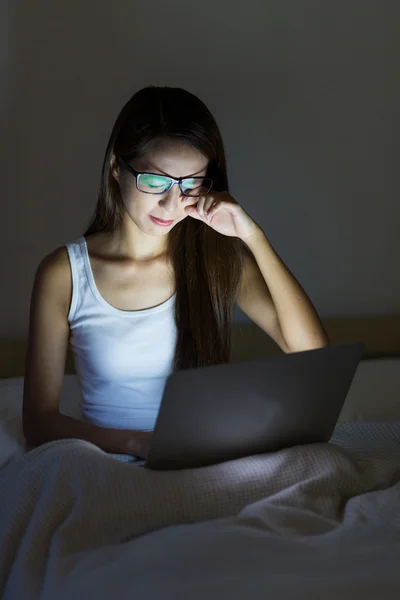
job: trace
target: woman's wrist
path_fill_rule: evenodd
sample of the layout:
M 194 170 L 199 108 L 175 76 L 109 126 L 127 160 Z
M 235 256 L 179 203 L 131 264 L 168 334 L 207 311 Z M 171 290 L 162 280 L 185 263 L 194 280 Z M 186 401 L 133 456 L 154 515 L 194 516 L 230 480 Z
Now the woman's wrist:
M 143 458 L 147 457 L 152 437 L 152 431 L 132 430 L 122 430 L 121 432 L 119 448 L 120 447 L 119 453 Z
M 136 436 L 133 434 L 136 432 L 129 430 L 120 430 L 119 433 L 118 447 L 119 447 L 118 453 L 125 454 L 133 456 L 137 455 L 138 447 Z
M 254 228 L 248 236 L 244 238 L 242 238 L 242 240 L 251 250 L 251 246 L 258 243 L 261 240 L 265 240 L 266 236 L 264 232 L 259 226 L 255 224 Z

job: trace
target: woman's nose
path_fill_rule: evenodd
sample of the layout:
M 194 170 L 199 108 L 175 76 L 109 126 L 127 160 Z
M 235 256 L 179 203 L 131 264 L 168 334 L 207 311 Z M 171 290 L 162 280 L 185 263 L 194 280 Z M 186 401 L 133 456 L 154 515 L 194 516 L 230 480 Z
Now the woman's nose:
M 175 211 L 181 202 L 182 196 L 179 185 L 174 185 L 159 201 L 160 206 L 162 206 L 164 210 L 171 213 Z

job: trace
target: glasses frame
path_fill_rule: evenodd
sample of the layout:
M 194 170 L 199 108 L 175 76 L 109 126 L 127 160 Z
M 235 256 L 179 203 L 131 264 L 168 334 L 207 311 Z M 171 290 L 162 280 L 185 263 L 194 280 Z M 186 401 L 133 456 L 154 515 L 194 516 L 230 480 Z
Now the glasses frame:
M 177 179 L 167 176 L 161 174 L 146 172 L 138 172 L 121 156 L 118 158 L 123 162 L 125 166 L 131 174 L 135 177 L 136 181 L 136 189 L 142 193 L 153 195 L 161 195 L 167 193 L 175 184 L 179 185 L 181 193 L 187 197 L 198 197 L 203 194 L 187 194 L 182 188 L 182 182 L 187 179 L 203 179 L 201 180 L 207 179 L 211 182 L 207 194 L 210 192 L 214 183 L 213 179 L 207 176 L 201 177 L 185 177 Z M 171 184 L 167 189 L 161 192 L 147 192 L 140 189 L 139 187 L 140 175 L 152 175 L 158 177 L 164 177 L 170 180 Z

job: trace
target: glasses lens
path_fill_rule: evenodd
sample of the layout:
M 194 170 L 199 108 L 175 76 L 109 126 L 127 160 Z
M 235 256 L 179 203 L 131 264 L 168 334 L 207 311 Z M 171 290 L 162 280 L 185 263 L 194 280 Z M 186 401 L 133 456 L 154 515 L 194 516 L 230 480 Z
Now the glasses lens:
M 148 193 L 162 193 L 166 191 L 170 188 L 171 184 L 171 180 L 167 177 L 149 174 L 142 174 L 138 176 L 138 186 L 139 190 Z
M 183 193 L 188 196 L 198 196 L 207 194 L 210 190 L 212 186 L 213 181 L 209 178 L 199 178 L 188 178 L 183 180 L 181 185 Z

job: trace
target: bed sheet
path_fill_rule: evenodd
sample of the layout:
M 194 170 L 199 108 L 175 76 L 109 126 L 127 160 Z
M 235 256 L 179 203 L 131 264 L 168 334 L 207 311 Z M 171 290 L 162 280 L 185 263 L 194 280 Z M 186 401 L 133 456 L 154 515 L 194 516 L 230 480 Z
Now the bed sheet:
M 91 444 L 76 440 L 52 442 L 10 461 L 0 472 L 0 596 L 5 600 L 51 600 L 129 598 L 144 600 L 161 597 L 166 600 L 216 600 L 221 598 L 259 600 L 270 597 L 285 600 L 335 599 L 392 600 L 399 598 L 400 576 L 398 561 L 400 551 L 400 423 L 354 423 L 338 425 L 331 443 L 300 446 L 273 453 L 245 458 L 209 467 L 173 472 L 154 472 L 117 461 Z

